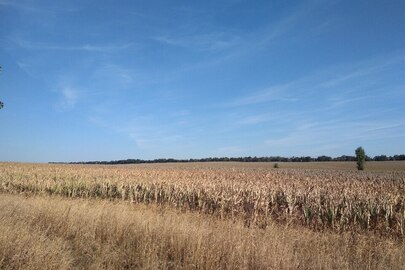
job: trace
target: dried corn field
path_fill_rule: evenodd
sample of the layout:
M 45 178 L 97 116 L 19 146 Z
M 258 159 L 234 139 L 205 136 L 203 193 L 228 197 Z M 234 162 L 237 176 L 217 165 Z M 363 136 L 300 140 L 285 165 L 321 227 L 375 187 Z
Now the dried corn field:
M 318 169 L 301 169 L 297 168 L 281 169 L 272 169 L 267 166 L 240 166 L 234 163 L 223 166 L 205 164 L 200 166 L 194 164 L 188 165 L 108 166 L 86 165 L 56 165 L 1 163 L 0 168 L 0 189 L 2 193 L 23 194 L 57 195 L 73 198 L 94 198 L 129 201 L 134 203 L 149 204 L 168 206 L 187 211 L 210 215 L 224 219 L 242 220 L 246 227 L 252 226 L 265 228 L 272 223 L 306 227 L 316 231 L 352 232 L 372 233 L 402 240 L 405 232 L 405 171 L 373 171 L 359 172 L 352 170 Z

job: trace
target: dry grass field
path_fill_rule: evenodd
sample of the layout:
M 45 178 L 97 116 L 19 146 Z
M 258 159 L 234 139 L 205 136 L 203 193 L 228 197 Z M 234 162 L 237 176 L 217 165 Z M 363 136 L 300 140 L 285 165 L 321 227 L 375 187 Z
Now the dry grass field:
M 282 269 L 405 269 L 405 175 L 404 162 L 369 162 L 365 172 L 356 171 L 353 163 L 279 163 L 280 169 L 274 169 L 271 163 L 227 163 L 155 164 L 115 166 L 85 165 L 63 165 L 0 163 L 0 269 L 98 269 L 102 268 L 117 269 L 129 268 L 152 269 Z

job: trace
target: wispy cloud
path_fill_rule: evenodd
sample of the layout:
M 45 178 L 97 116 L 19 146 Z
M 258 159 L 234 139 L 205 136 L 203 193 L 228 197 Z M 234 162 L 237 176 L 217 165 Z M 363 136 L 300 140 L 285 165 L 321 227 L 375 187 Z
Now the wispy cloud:
M 273 101 L 290 102 L 298 101 L 298 98 L 291 96 L 288 90 L 294 87 L 295 82 L 283 85 L 278 85 L 272 86 L 264 90 L 257 91 L 253 94 L 244 97 L 238 98 L 230 102 L 227 106 L 241 106 Z
M 348 102 L 375 97 L 371 95 L 361 96 L 349 95 L 352 93 L 364 89 L 372 87 L 375 82 L 381 79 L 383 69 L 389 68 L 396 65 L 404 64 L 405 60 L 405 54 L 401 53 L 384 58 L 378 57 L 375 59 L 354 63 L 350 63 L 343 67 L 331 67 L 288 82 L 283 84 L 272 85 L 262 90 L 256 90 L 251 94 L 234 99 L 225 105 L 230 106 L 243 106 L 276 101 L 295 102 L 303 99 L 314 98 L 312 93 L 328 93 L 334 96 L 328 105 L 334 104 L 334 106 L 343 105 Z M 385 94 L 389 91 L 386 88 Z M 380 96 L 383 91 L 379 91 Z M 333 90 L 338 89 L 338 91 Z
M 405 124 L 394 121 L 389 123 L 370 120 L 366 121 L 353 121 L 349 122 L 337 121 L 323 121 L 308 123 L 302 125 L 298 124 L 291 132 L 280 138 L 272 138 L 265 140 L 265 144 L 272 149 L 285 149 L 286 147 L 300 150 L 304 149 L 308 152 L 314 151 L 312 147 L 323 147 L 326 149 L 331 149 L 341 144 L 346 146 L 359 141 L 368 142 L 374 140 L 378 140 L 392 138 L 405 137 Z
M 27 12 L 32 12 L 46 14 L 54 14 L 50 10 L 42 8 L 39 8 L 35 6 L 31 5 L 31 3 L 24 2 L 20 1 L 4 0 L 0 0 L 0 6 L 21 10 Z
M 33 72 L 32 65 L 27 62 L 23 60 L 18 60 L 20 61 L 16 61 L 17 66 L 23 71 L 27 74 L 32 77 L 35 77 L 35 72 Z
M 274 113 L 268 113 L 264 114 L 260 114 L 245 116 L 241 118 L 236 122 L 237 124 L 248 125 L 253 125 L 261 123 L 269 122 L 270 121 L 279 119 L 279 117 Z
M 259 34 L 254 43 L 250 42 L 249 45 L 258 49 L 261 49 L 265 47 L 276 40 L 289 33 L 294 29 L 301 26 L 302 21 L 307 20 L 308 15 L 319 5 L 315 2 L 307 2 L 296 8 L 279 20 L 269 25 L 263 30 L 256 34 Z
M 68 110 L 74 108 L 77 103 L 79 99 L 79 90 L 68 85 L 64 85 L 56 91 L 58 92 L 60 96 L 59 100 L 55 105 L 55 109 L 58 111 L 63 111 Z
M 98 89 L 91 92 L 96 93 L 105 93 L 112 94 L 115 92 L 121 92 L 118 90 L 126 90 L 130 89 L 135 90 L 143 85 L 148 84 L 155 82 L 151 74 L 147 74 L 140 69 L 136 68 L 126 65 L 121 64 L 117 64 L 113 62 L 107 62 L 94 68 L 93 73 L 88 75 L 91 79 L 91 85 L 93 89 Z M 98 82 L 104 82 L 101 84 Z
M 352 63 L 348 70 L 341 73 L 338 73 L 329 79 L 321 82 L 319 86 L 323 88 L 331 88 L 352 80 L 366 76 L 371 74 L 380 72 L 384 69 L 394 65 L 399 64 L 405 61 L 405 53 L 401 53 L 389 56 L 379 57 L 356 63 Z M 331 73 L 333 72 L 333 68 L 330 68 L 329 72 Z
M 221 54 L 211 54 L 213 55 L 200 54 L 204 56 L 198 61 L 183 65 L 175 70 L 176 73 L 184 74 L 184 72 L 197 69 L 202 69 L 223 64 L 229 61 L 246 57 L 259 53 L 264 50 L 267 50 L 282 40 L 284 36 L 297 32 L 296 30 L 302 27 L 303 23 L 307 18 L 319 5 L 316 1 L 311 1 L 291 10 L 278 19 L 269 23 L 268 25 L 259 27 L 255 30 L 250 32 L 236 32 L 232 29 L 225 29 L 214 24 L 204 24 L 204 28 L 199 25 L 190 25 L 180 27 L 169 33 L 162 33 L 152 38 L 163 44 L 175 46 L 194 50 L 210 52 L 221 52 Z
M 7 0 L 0 0 L 0 5 L 5 6 L 9 6 L 14 4 L 14 2 Z
M 211 33 L 189 34 L 190 35 L 184 34 L 180 36 L 166 35 L 160 36 L 155 38 L 158 42 L 169 45 L 176 46 L 193 50 L 212 51 L 216 51 L 226 49 L 233 46 L 237 45 L 241 38 L 231 35 L 225 32 L 209 32 Z
M 134 116 L 129 119 L 117 119 L 113 121 L 108 117 L 103 118 L 99 116 L 92 116 L 88 118 L 89 122 L 97 126 L 126 136 L 132 140 L 137 148 L 145 150 L 156 149 L 163 146 L 168 147 L 169 145 L 176 144 L 180 141 L 184 140 L 185 137 L 184 132 L 180 134 L 176 125 L 163 124 L 157 119 L 144 115 L 140 116 Z
M 124 86 L 128 86 L 130 84 L 134 82 L 135 75 L 135 71 L 117 64 L 105 64 L 96 71 L 96 75 L 102 76 L 102 77 L 106 78 L 110 77 L 115 79 L 120 84 Z
M 20 39 L 19 38 L 16 42 L 19 47 L 30 50 L 52 50 L 75 51 L 97 52 L 106 53 L 112 53 L 121 51 L 127 49 L 134 48 L 135 44 L 130 42 L 128 43 L 118 44 L 96 45 L 89 44 L 77 45 L 67 45 L 53 44 L 37 42 L 32 42 Z
M 0 0 L 0 6 L 2 6 L 9 9 L 13 9 L 19 12 L 21 12 L 25 15 L 32 15 L 41 16 L 41 19 L 45 19 L 44 16 L 48 18 L 55 18 L 59 14 L 67 12 L 73 12 L 77 10 L 77 7 L 68 5 L 65 3 L 59 3 L 56 5 L 41 5 L 40 1 L 35 1 L 13 0 Z

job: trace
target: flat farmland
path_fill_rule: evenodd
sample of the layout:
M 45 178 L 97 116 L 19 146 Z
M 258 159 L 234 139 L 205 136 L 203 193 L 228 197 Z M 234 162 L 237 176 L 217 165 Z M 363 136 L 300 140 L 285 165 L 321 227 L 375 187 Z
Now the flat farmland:
M 57 246 L 70 247 L 57 254 L 44 250 L 42 255 L 58 262 L 64 262 L 63 267 L 129 268 L 172 268 L 201 269 L 214 268 L 243 269 L 338 268 L 360 269 L 379 268 L 402 269 L 405 264 L 405 247 L 404 243 L 405 223 L 405 162 L 367 162 L 365 171 L 357 171 L 352 162 L 280 163 L 278 169 L 273 168 L 274 163 L 181 163 L 126 165 L 83 165 L 0 163 L 1 218 L 8 235 L 18 235 L 18 230 L 27 232 L 26 241 L 46 240 Z M 25 245 L 17 246 L 14 252 L 8 247 L 14 240 L 3 233 L 0 249 L 0 266 L 11 265 L 33 269 L 37 262 L 29 256 L 25 261 L 16 261 L 16 255 Z M 109 265 L 102 259 L 106 250 L 113 250 L 121 260 L 108 260 L 113 264 Z M 81 253 L 80 248 L 90 253 L 90 257 L 70 256 Z M 74 224 L 85 220 L 92 225 L 81 227 Z M 141 232 L 151 237 L 139 241 Z M 241 238 L 234 238 L 228 231 L 238 234 Z M 85 249 L 88 245 L 96 247 L 93 251 Z M 28 232 L 38 230 L 38 234 L 31 236 Z M 215 254 L 209 250 L 210 245 L 216 250 Z M 81 235 L 86 235 L 85 240 L 80 243 Z M 241 246 L 241 251 L 229 247 Z M 252 243 L 249 247 L 240 243 Z M 78 218 L 70 216 L 75 212 Z M 153 222 L 154 229 L 148 229 Z M 50 219 L 47 224 L 42 219 Z M 64 259 L 54 259 L 61 255 Z M 32 220 L 26 224 L 23 220 Z M 161 239 L 153 243 L 152 239 Z M 38 248 L 42 252 L 40 242 Z

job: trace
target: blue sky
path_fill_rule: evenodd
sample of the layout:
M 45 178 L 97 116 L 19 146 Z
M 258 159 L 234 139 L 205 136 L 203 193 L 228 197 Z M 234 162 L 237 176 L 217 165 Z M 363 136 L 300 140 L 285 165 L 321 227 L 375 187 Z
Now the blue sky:
M 369 155 L 405 153 L 405 1 L 182 1 L 50 1 L 0 0 L 0 64 L 3 68 L 0 77 L 0 98 L 6 105 L 0 112 L 0 161 L 30 161 L 34 162 L 125 159 L 130 158 L 196 158 L 214 156 L 284 156 L 353 155 L 355 147 L 362 145 Z

